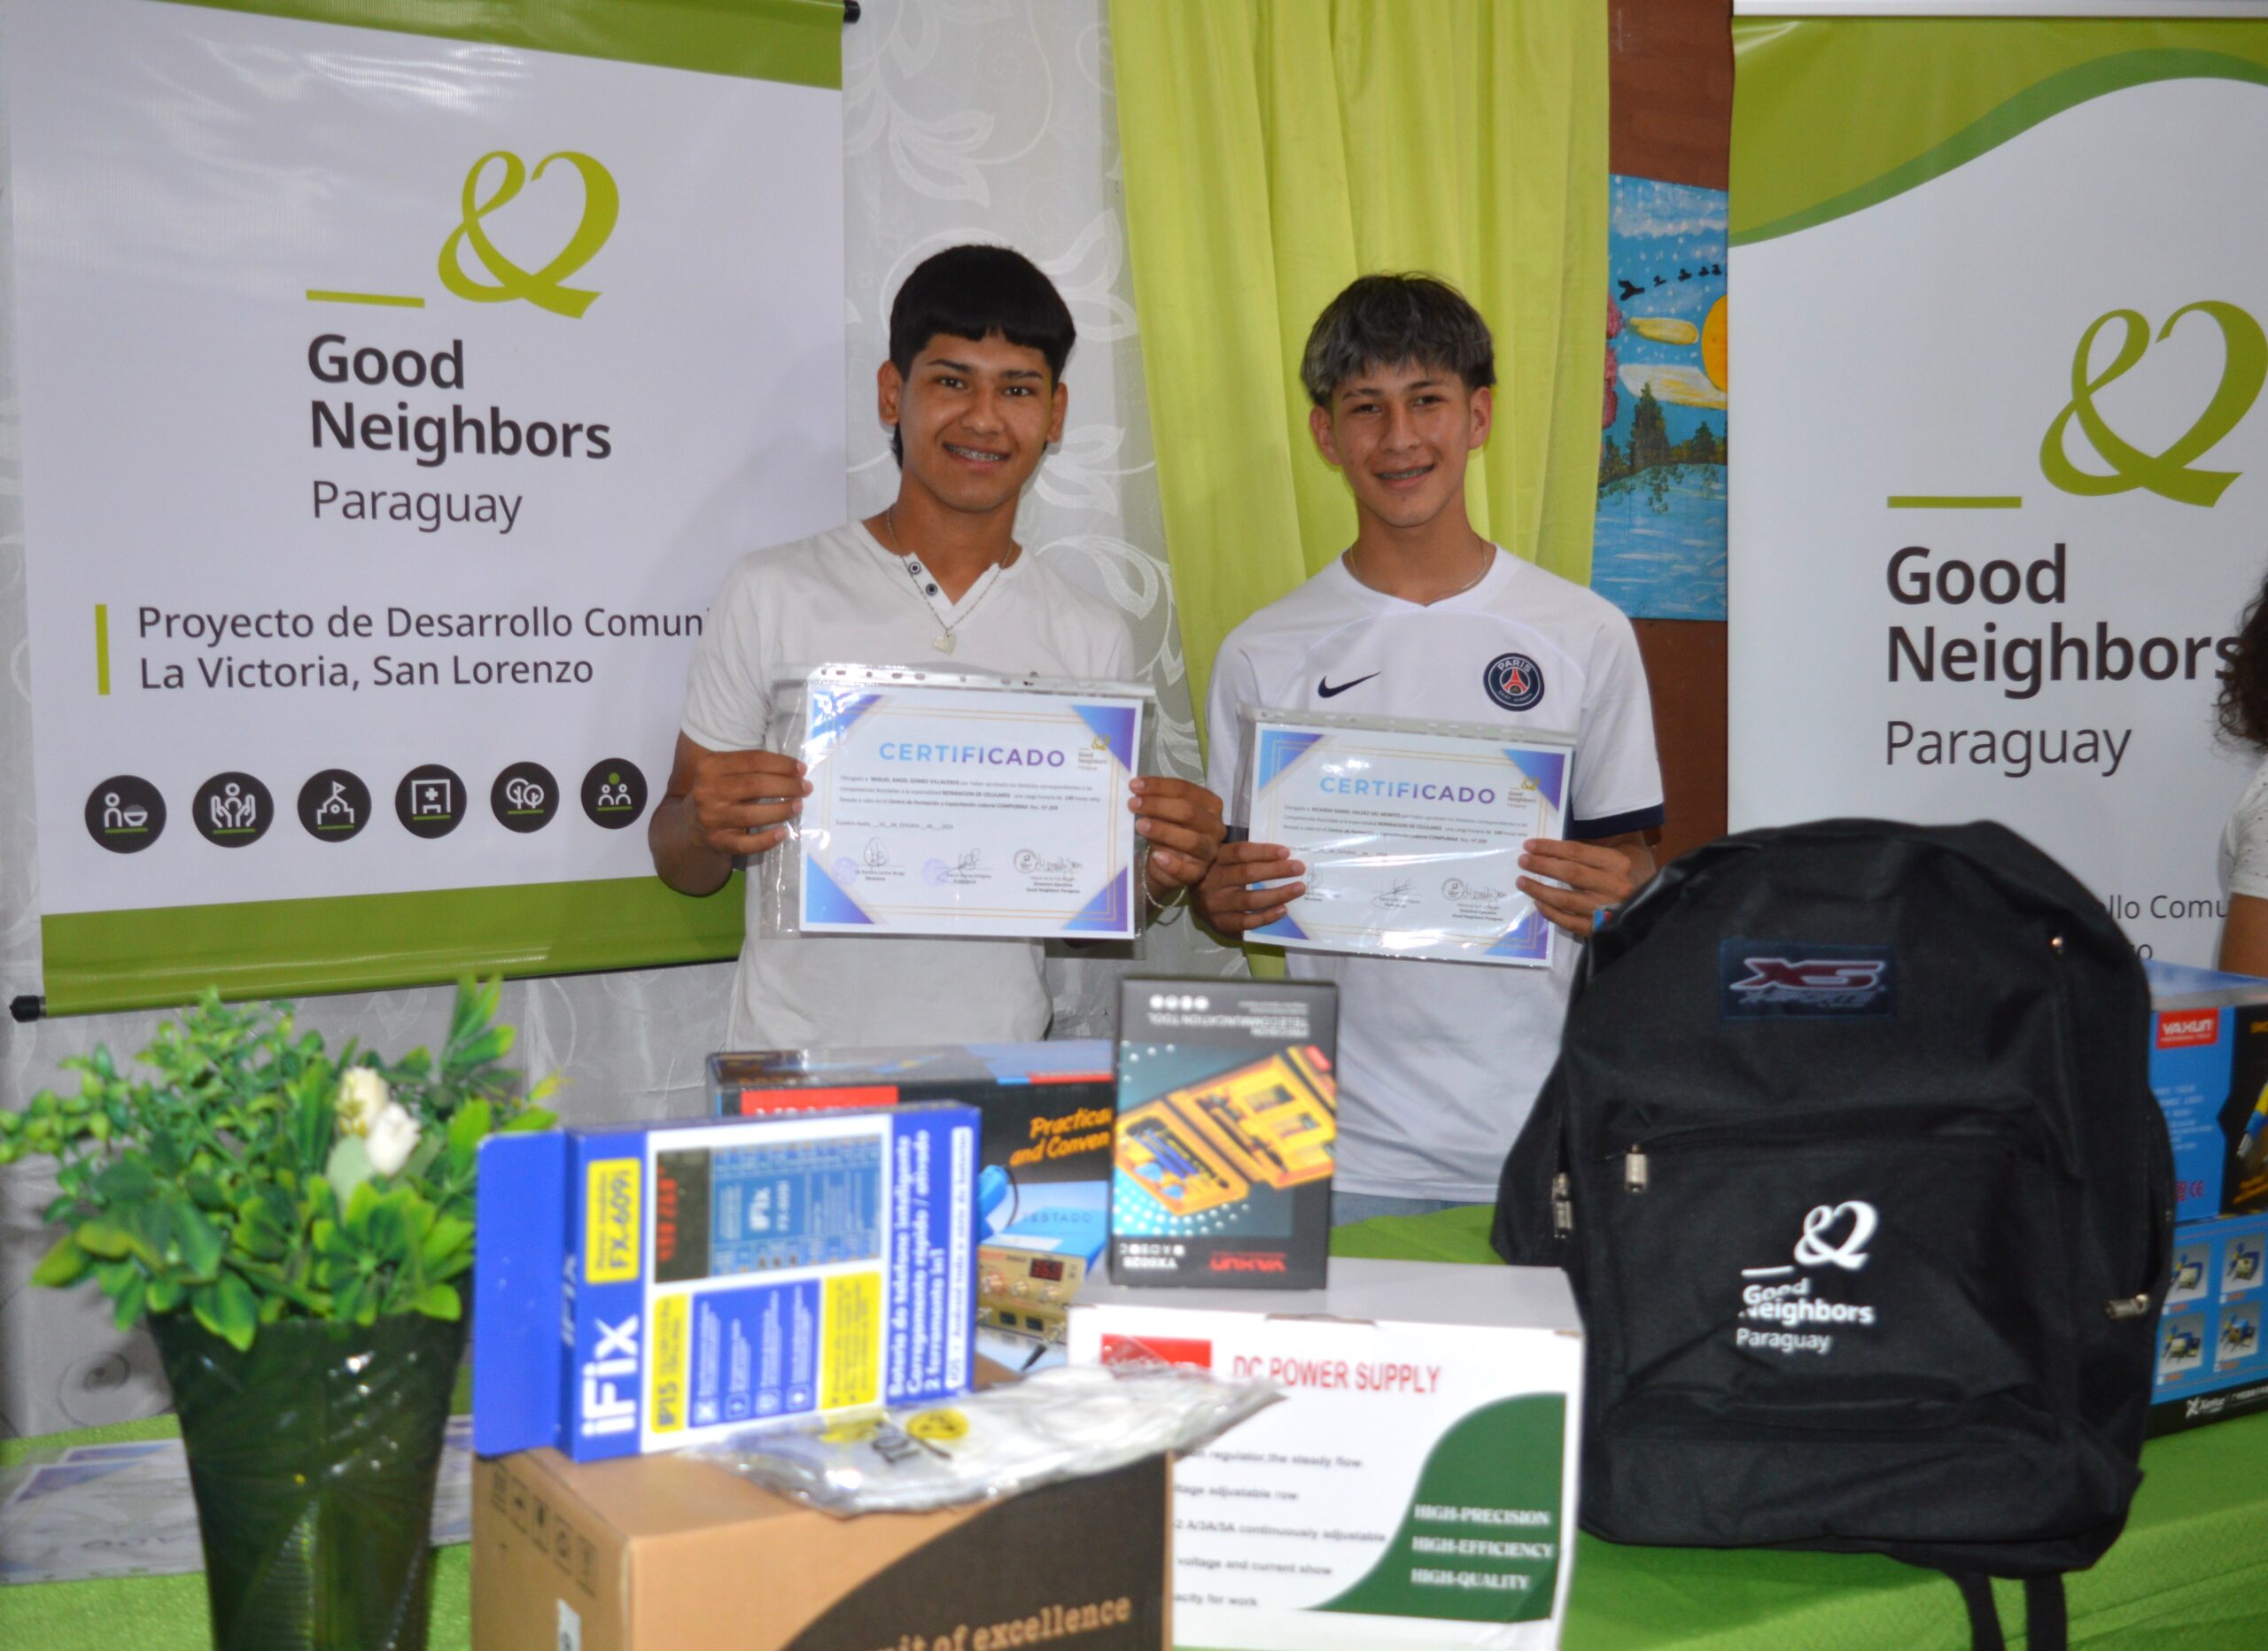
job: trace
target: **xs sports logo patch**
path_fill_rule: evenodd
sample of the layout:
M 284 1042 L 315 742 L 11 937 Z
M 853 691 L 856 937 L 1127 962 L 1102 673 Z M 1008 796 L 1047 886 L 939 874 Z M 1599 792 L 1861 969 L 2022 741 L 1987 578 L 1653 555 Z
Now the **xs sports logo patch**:
M 1725 1019 L 1836 1018 L 1883 1018 L 1893 1012 L 1896 965 L 1891 947 L 1852 944 L 1826 945 L 1731 938 L 1720 942 L 1720 1013 Z
M 1534 708 L 1545 695 L 1545 681 L 1540 668 L 1531 657 L 1520 653 L 1508 653 L 1496 656 L 1484 670 L 1484 686 L 1491 701 L 1506 710 L 1523 711 Z

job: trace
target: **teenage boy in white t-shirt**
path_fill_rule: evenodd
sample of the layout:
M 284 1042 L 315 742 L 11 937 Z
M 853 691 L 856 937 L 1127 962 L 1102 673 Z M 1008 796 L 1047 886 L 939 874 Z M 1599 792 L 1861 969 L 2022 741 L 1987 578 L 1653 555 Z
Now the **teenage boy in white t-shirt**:
M 1004 247 L 962 245 L 933 255 L 910 275 L 892 305 L 889 358 L 878 371 L 879 410 L 902 467 L 899 492 L 882 514 L 742 558 L 712 605 L 694 661 L 668 792 L 649 825 L 655 869 L 672 888 L 700 896 L 722 887 L 734 865 L 775 849 L 812 787 L 796 759 L 765 748 L 774 675 L 827 662 L 966 667 L 1011 674 L 1130 679 L 1139 674 L 1122 616 L 1026 554 L 1012 537 L 1021 491 L 1062 430 L 1068 400 L 1060 375 L 1076 337 L 1072 319 L 1057 290 L 1029 260 Z M 758 933 L 754 877 L 726 1039 L 735 1048 L 1029 1040 L 1044 1035 L 1051 1015 L 1039 943 L 1022 940 L 766 936 Z M 1209 790 L 1173 778 L 1135 779 L 1128 804 L 1150 846 L 1146 884 L 1152 903 L 1168 902 L 1202 879 L 1222 839 L 1221 802 Z
M 1654 871 L 1644 833 L 1664 819 L 1645 676 L 1628 621 L 1604 599 L 1502 550 L 1472 530 L 1464 501 L 1467 457 L 1487 439 L 1492 415 L 1493 344 L 1484 320 L 1453 287 L 1423 275 L 1367 275 L 1325 308 L 1311 332 L 1301 366 L 1315 443 L 1353 490 L 1360 524 L 1354 545 L 1301 587 L 1245 621 L 1223 643 L 1208 693 L 1209 780 L 1242 820 L 1240 706 L 1478 723 L 1570 735 L 1577 741 L 1567 839 L 1527 841 L 1518 884 L 1556 926 L 1579 940 L 1589 935 L 1594 911 L 1626 900 Z M 1575 948 L 1563 943 L 1550 970 L 1289 951 L 1291 974 L 1340 981 L 1340 1136 L 1332 1218 L 1339 1222 L 1494 1199 L 1502 1163 L 1557 1052 Z M 1197 897 L 1208 921 L 1232 935 L 1275 920 L 1306 886 L 1284 845 L 1231 841 Z

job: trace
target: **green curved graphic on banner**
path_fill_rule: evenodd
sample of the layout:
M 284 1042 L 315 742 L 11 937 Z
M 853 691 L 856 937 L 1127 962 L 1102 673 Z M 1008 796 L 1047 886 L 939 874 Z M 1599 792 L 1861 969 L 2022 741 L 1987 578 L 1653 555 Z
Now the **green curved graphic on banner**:
M 1495 1401 L 1459 1420 L 1431 1451 L 1396 1533 L 1370 1572 L 1348 1590 L 1315 1608 L 1334 1612 L 1508 1624 L 1549 1617 L 1552 1606 L 1565 1539 L 1561 1514 L 1562 1472 L 1566 1445 L 1565 1395 L 1534 1394 Z
M 2149 322 L 2137 312 L 2124 308 L 2109 311 L 2088 327 L 2077 347 L 2070 370 L 2072 398 L 2054 417 L 2045 434 L 2039 455 L 2043 475 L 2062 492 L 2100 497 L 2143 488 L 2175 501 L 2210 508 L 2241 472 L 2198 470 L 2189 466 L 2229 434 L 2249 411 L 2268 378 L 2268 336 L 2249 312 L 2225 302 L 2202 299 L 2176 310 L 2155 336 L 2163 342 L 2186 314 L 2203 313 L 2219 324 L 2225 349 L 2222 376 L 2211 399 L 2187 430 L 2160 453 L 2153 455 L 2135 447 L 2113 432 L 2093 403 L 2093 395 L 2140 362 L 2150 344 Z M 2110 474 L 2082 470 L 2067 455 L 2065 434 L 2074 419 Z M 2102 329 L 2115 320 L 2122 323 L 2125 334 L 2115 357 L 2101 373 L 2089 376 L 2093 346 Z
M 619 215 L 619 190 L 605 167 L 590 155 L 563 151 L 541 159 L 530 174 L 520 157 L 506 150 L 483 154 L 466 174 L 462 191 L 462 221 L 447 237 L 439 259 L 439 275 L 447 291 L 470 302 L 494 303 L 522 299 L 555 314 L 579 319 L 600 295 L 596 291 L 567 287 L 563 281 L 586 265 L 610 238 Z M 493 244 L 482 225 L 482 219 L 515 200 L 531 178 L 540 182 L 554 160 L 564 160 L 580 175 L 584 191 L 583 216 L 563 250 L 535 271 L 523 269 Z M 461 247 L 470 245 L 479 263 L 494 280 L 493 284 L 478 282 L 464 272 L 459 261 Z M 503 161 L 503 174 L 487 200 L 478 199 L 480 182 L 491 161 Z
M 2102 96 L 2143 85 L 2174 80 L 2216 79 L 2268 86 L 2268 65 L 2221 52 L 2172 49 L 2149 49 L 2100 58 L 2062 71 L 2014 95 L 1985 114 L 1912 158 L 1867 182 L 1767 222 L 1734 229 L 1728 240 L 1734 246 L 1752 244 L 1831 221 L 1880 204 L 1937 179 L 2061 113 Z M 1742 175 L 1736 165 L 1732 194 L 1735 219 L 1741 217 Z

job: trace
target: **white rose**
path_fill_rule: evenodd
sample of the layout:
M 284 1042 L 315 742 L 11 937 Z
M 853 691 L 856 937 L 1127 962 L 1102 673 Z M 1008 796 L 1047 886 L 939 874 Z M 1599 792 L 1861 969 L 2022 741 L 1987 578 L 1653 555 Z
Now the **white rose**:
M 335 1103 L 338 1128 L 342 1135 L 367 1136 L 382 1111 L 393 1105 L 388 1086 L 378 1072 L 368 1066 L 354 1066 L 343 1074 Z
M 369 1123 L 365 1145 L 375 1173 L 390 1175 L 399 1171 L 409 1158 L 420 1138 L 420 1127 L 413 1115 L 403 1106 L 388 1099 Z

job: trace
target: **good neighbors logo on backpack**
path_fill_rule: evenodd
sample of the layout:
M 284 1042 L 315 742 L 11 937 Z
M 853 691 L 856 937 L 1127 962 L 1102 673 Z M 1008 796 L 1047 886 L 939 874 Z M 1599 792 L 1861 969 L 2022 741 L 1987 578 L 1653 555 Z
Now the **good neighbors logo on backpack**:
M 1805 943 L 1732 937 L 1720 942 L 1720 1014 L 1728 1019 L 1827 1017 L 1881 1018 L 1892 1014 L 1895 999 L 1895 966 L 1891 948 L 1884 945 Z
M 1754 1330 L 1743 1324 L 1736 1328 L 1736 1345 L 1781 1354 L 1829 1354 L 1836 1340 L 1832 1333 L 1805 1333 L 1800 1327 L 1813 1324 L 1874 1326 L 1877 1316 L 1872 1305 L 1826 1300 L 1814 1296 L 1813 1269 L 1831 1267 L 1846 1274 L 1861 1271 L 1871 1259 L 1867 1249 L 1880 1222 L 1874 1205 L 1852 1199 L 1837 1205 L 1816 1205 L 1805 1216 L 1790 1263 L 1742 1269 L 1742 1319 L 1781 1326 L 1774 1330 Z M 1789 1280 L 1769 1284 L 1763 1280 Z

